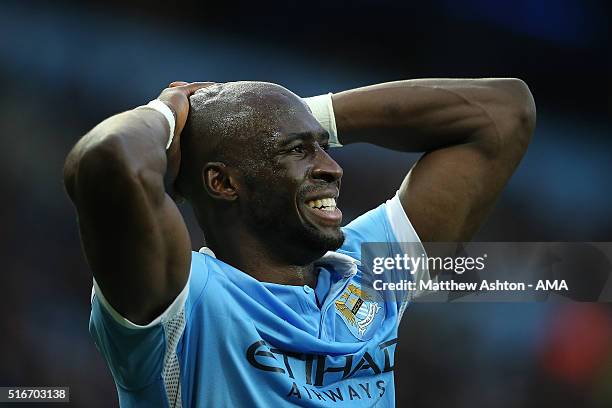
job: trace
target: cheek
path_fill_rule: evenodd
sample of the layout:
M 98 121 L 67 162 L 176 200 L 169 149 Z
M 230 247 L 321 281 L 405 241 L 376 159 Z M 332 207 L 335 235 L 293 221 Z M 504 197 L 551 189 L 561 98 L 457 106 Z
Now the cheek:
M 267 185 L 264 193 L 263 200 L 268 210 L 273 211 L 273 215 L 274 217 L 287 219 L 292 218 L 297 214 L 297 202 L 299 199 L 299 185 L 294 180 L 281 178 L 277 178 Z
M 295 197 L 303 184 L 306 177 L 307 171 L 300 162 L 290 162 L 286 163 L 282 162 L 278 162 L 269 167 L 268 180 L 269 180 L 268 185 L 280 192 L 288 197 Z
M 307 173 L 307 171 L 301 162 L 277 160 L 268 160 L 266 166 L 260 166 L 251 174 L 256 174 L 255 178 L 249 182 L 252 191 L 257 198 L 267 202 L 268 207 L 292 209 L 296 208 L 296 198 L 298 202 L 300 195 Z
M 251 186 L 251 199 L 255 204 L 269 209 L 284 210 L 294 207 L 295 197 L 297 191 L 294 183 L 289 179 L 272 174 L 267 174 L 263 177 L 258 177 L 254 182 L 255 184 Z

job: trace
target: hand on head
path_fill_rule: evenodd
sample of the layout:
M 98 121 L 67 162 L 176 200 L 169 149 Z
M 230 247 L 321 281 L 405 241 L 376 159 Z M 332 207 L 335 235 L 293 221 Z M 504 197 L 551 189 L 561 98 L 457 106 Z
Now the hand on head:
M 162 91 L 158 98 L 160 100 L 167 104 L 173 111 L 176 118 L 175 137 L 180 135 L 181 132 L 185 125 L 189 111 L 189 97 L 195 93 L 199 89 L 208 87 L 217 84 L 214 82 L 196 82 L 190 83 L 182 81 L 176 81 L 169 84 L 169 86 Z
M 217 84 L 214 82 L 196 82 L 190 83 L 182 81 L 176 81 L 171 83 L 160 94 L 158 99 L 166 104 L 173 112 L 176 120 L 173 141 L 167 152 L 168 158 L 167 170 L 166 174 L 169 182 L 168 185 L 171 195 L 176 199 L 181 198 L 177 194 L 174 183 L 177 177 L 180 166 L 180 135 L 185 126 L 190 108 L 189 97 L 194 94 L 197 90 Z

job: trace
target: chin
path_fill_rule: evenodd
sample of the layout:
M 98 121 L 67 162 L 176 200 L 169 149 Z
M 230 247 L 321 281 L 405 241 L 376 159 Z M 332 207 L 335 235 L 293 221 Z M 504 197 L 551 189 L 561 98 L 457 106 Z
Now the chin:
M 345 238 L 343 231 L 339 228 L 330 232 L 325 232 L 318 230 L 314 230 L 308 229 L 304 237 L 308 241 L 307 245 L 317 250 L 326 252 L 329 251 L 334 251 L 341 247 L 344 242 Z
M 248 219 L 250 226 L 263 240 L 268 242 L 272 250 L 292 254 L 302 253 L 299 258 L 309 259 L 322 256 L 328 251 L 334 251 L 341 247 L 344 242 L 345 236 L 340 226 L 319 226 L 305 222 L 300 218 L 296 220 L 289 217 L 278 217 L 279 211 L 271 209 L 277 207 L 260 205 L 250 208 L 250 215 Z

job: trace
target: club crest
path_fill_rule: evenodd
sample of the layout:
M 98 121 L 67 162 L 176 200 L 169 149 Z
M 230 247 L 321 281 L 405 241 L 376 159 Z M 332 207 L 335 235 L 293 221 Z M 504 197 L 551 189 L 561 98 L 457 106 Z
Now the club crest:
M 379 294 L 373 291 L 367 291 L 356 285 L 351 282 L 335 302 L 336 313 L 340 316 L 354 336 L 361 340 L 371 337 L 370 333 L 374 332 L 368 329 L 378 326 L 384 317 L 384 303 L 382 302 Z

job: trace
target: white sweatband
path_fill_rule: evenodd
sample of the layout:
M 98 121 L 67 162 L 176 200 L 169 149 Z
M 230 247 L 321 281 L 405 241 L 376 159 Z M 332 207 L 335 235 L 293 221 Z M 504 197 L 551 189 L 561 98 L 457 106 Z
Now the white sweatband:
M 341 147 L 342 145 L 338 139 L 335 117 L 332 102 L 332 93 L 306 98 L 303 98 L 304 102 L 308 105 L 313 115 L 322 126 L 329 134 L 329 145 L 332 147 Z
M 168 123 L 170 131 L 169 137 L 168 141 L 166 145 L 166 150 L 171 146 L 173 139 L 175 127 L 175 118 L 174 114 L 170 108 L 163 102 L 158 99 L 156 99 L 149 102 L 146 106 L 156 110 L 162 114 L 166 119 Z

